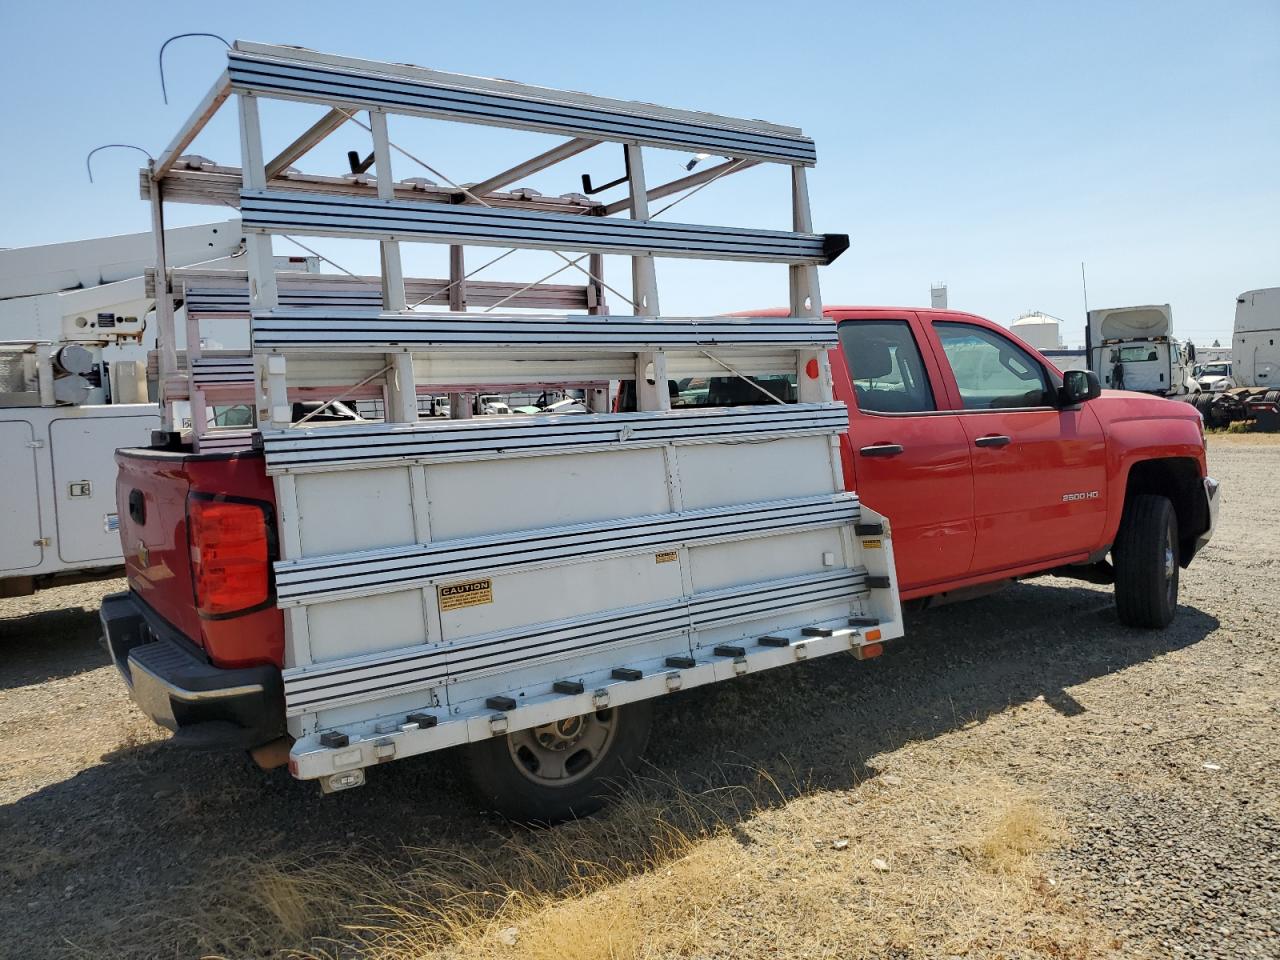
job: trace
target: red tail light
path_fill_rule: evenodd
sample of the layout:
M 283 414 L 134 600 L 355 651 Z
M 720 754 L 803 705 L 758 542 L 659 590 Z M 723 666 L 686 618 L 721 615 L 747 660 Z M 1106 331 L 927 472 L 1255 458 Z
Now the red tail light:
M 193 493 L 188 499 L 188 528 L 196 607 L 203 618 L 218 618 L 267 606 L 272 597 L 271 570 L 273 532 L 270 523 L 270 506 L 253 501 L 218 499 Z

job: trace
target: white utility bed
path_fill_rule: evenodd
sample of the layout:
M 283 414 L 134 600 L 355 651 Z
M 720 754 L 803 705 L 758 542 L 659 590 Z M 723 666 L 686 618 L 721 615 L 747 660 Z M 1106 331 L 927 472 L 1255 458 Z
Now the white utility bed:
M 284 688 L 294 774 L 337 789 L 362 783 L 361 767 L 446 746 L 474 742 L 825 654 L 871 655 L 902 631 L 888 522 L 844 489 L 839 437 L 848 427 L 846 410 L 832 399 L 828 352 L 836 347 L 835 325 L 824 319 L 816 270 L 847 248 L 847 236 L 814 232 L 805 172 L 817 162 L 813 143 L 795 128 L 242 41 L 229 52 L 228 68 L 167 151 L 144 175 L 144 192 L 158 212 L 165 198 L 239 206 L 246 238 L 246 274 L 215 289 L 207 278 L 156 270 L 161 326 L 170 323 L 174 289 L 185 283 L 189 343 L 200 343 L 200 322 L 249 318 L 253 345 L 241 362 L 191 356 L 185 384 L 175 368 L 160 371 L 170 397 L 252 395 L 268 472 L 275 480 L 280 541 L 274 595 L 286 621 Z M 557 134 L 572 138 L 516 166 L 471 181 L 395 179 L 388 114 Z M 670 317 L 660 311 L 655 262 L 669 257 L 785 266 L 790 310 L 771 317 Z M 770 163 L 787 172 L 791 221 L 786 230 L 692 224 L 663 218 L 667 208 L 725 176 Z M 273 271 L 271 238 L 280 235 L 338 237 L 379 243 L 381 276 L 290 279 Z M 581 389 L 587 413 L 418 421 L 419 395 L 449 393 L 456 415 L 479 393 Z M 616 153 L 626 176 L 589 194 L 626 185 L 613 202 L 504 187 L 595 148 Z M 554 251 L 546 278 L 507 288 L 464 271 L 464 247 Z M 374 150 L 348 177 L 302 173 L 289 166 L 348 121 L 368 130 Z M 179 155 L 221 103 L 234 95 L 240 112 L 241 170 Z M 275 158 L 263 152 L 259 102 L 273 98 L 314 104 L 326 113 Z M 386 423 L 292 425 L 297 400 L 381 398 Z M 719 160 L 672 182 L 646 186 L 644 149 L 681 149 Z M 407 242 L 449 246 L 449 281 L 404 278 L 400 246 Z M 672 409 L 677 384 L 700 379 L 729 385 L 700 406 Z M 606 255 L 630 260 L 629 297 L 601 277 Z M 545 283 L 570 267 L 587 276 L 582 288 Z M 610 315 L 605 290 L 631 303 L 631 315 Z M 679 194 L 654 214 L 649 202 Z M 224 442 L 197 430 L 196 444 Z M 395 165 L 421 160 L 402 150 Z

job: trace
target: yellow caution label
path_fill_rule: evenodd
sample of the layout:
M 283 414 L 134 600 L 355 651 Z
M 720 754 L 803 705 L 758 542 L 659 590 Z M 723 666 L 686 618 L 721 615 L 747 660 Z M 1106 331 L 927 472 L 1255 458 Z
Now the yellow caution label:
M 866 539 L 862 541 L 862 546 L 866 549 L 882 549 L 882 543 L 881 539 Z
M 438 587 L 438 598 L 440 611 L 444 612 L 471 606 L 493 603 L 492 580 L 488 578 Z
M 655 556 L 655 563 L 666 563 L 678 561 L 678 551 L 667 551 L 658 553 Z

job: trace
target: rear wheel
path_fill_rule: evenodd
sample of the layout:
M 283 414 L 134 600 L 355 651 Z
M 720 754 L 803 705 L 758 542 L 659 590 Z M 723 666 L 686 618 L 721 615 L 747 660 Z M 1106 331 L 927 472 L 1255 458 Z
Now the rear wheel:
M 482 803 L 517 821 L 552 824 L 593 813 L 605 804 L 611 794 L 635 766 L 646 745 L 652 718 L 652 705 L 647 700 L 624 707 L 612 708 L 566 719 L 474 744 L 470 746 L 469 765 L 473 785 Z
M 1217 419 L 1214 413 L 1214 397 L 1212 393 L 1207 392 L 1203 392 L 1194 399 L 1193 404 L 1200 413 L 1206 426 L 1217 426 Z
M 1115 571 L 1115 598 L 1120 621 L 1131 627 L 1162 628 L 1168 625 L 1176 612 L 1179 581 L 1177 517 L 1171 501 L 1163 496 L 1143 494 L 1131 497 L 1126 504 L 1116 541 L 1112 549 Z

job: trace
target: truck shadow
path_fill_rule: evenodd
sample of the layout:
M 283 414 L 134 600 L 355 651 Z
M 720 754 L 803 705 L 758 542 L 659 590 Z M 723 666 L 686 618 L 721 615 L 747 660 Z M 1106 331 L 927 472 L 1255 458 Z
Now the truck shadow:
M 35 612 L 0 620 L 0 690 L 17 688 L 71 676 L 108 665 L 110 661 L 98 641 L 100 627 L 97 609 L 70 607 L 62 609 Z
M 457 856 L 486 856 L 536 842 L 538 838 L 470 807 L 458 754 L 450 752 L 407 760 L 370 771 L 369 787 L 323 798 L 314 785 L 296 782 L 281 771 L 263 774 L 239 756 L 194 753 L 160 745 L 121 748 L 87 770 L 0 809 L 0 835 L 6 851 L 0 869 L 0 927 L 17 922 L 44 935 L 31 942 L 67 943 L 129 957 L 127 904 L 144 905 L 149 916 L 198 918 L 227 876 L 227 864 L 329 856 L 399 869 L 409 847 L 447 848 Z M 1068 716 L 1087 712 L 1066 689 L 1199 642 L 1219 626 L 1214 616 L 1183 606 L 1171 628 L 1161 632 L 1135 631 L 1118 624 L 1110 593 L 1053 580 L 1019 584 L 995 596 L 909 617 L 907 638 L 872 662 L 834 656 L 664 698 L 659 704 L 647 759 L 660 776 L 639 789 L 653 794 L 653 826 L 667 815 L 662 797 L 715 785 L 756 799 L 717 812 L 717 824 L 749 843 L 738 823 L 756 811 L 803 791 L 844 788 L 875 776 L 873 757 L 914 740 L 930 738 L 1039 697 Z M 186 920 L 156 931 L 149 951 L 186 955 L 216 948 Z M 84 892 L 109 885 L 109 901 L 95 904 Z M 769 778 L 771 799 L 760 800 L 760 777 Z M 217 952 L 243 953 L 225 942 Z

